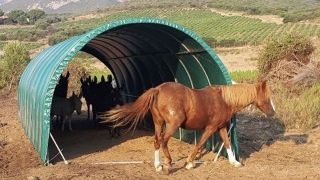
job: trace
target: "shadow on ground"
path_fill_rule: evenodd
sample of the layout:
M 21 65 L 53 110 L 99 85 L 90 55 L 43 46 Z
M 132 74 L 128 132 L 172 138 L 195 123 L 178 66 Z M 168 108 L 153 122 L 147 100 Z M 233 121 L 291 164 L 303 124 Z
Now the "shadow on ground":
M 240 149 L 240 157 L 244 160 L 248 158 L 251 154 L 261 150 L 265 146 L 269 146 L 278 141 L 292 141 L 297 144 L 307 143 L 308 138 L 308 134 L 295 134 L 285 135 L 285 127 L 281 120 L 277 118 L 267 118 L 260 114 L 256 113 L 253 114 L 244 112 L 246 113 L 239 113 L 237 117 L 238 118 L 237 125 L 237 130 L 238 138 Z
M 67 122 L 65 125 L 65 130 L 63 131 L 59 128 L 57 126 L 51 131 L 55 139 L 67 160 L 71 160 L 79 157 L 84 155 L 88 155 L 97 152 L 106 150 L 111 147 L 122 143 L 130 139 L 133 139 L 148 135 L 151 136 L 153 135 L 151 131 L 150 132 L 144 131 L 138 131 L 133 134 L 129 133 L 123 134 L 119 137 L 111 137 L 109 132 L 109 128 L 103 124 L 95 123 L 91 120 L 87 120 L 83 115 L 79 117 L 74 117 L 72 121 L 72 126 L 73 130 L 69 132 Z M 56 163 L 63 160 L 58 154 L 58 150 L 50 139 L 49 146 L 49 155 L 50 163 Z

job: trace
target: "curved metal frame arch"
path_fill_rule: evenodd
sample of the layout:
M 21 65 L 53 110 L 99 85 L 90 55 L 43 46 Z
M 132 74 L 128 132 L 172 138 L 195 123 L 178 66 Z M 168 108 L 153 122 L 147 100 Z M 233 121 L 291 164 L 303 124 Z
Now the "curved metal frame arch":
M 101 34 L 114 29 L 125 26 L 141 24 L 151 24 L 165 26 L 168 30 L 173 29 L 187 37 L 192 39 L 209 54 L 220 70 L 225 83 L 231 83 L 230 77 L 225 67 L 212 49 L 197 35 L 191 31 L 181 26 L 162 19 L 142 18 L 131 18 L 133 19 L 128 19 L 112 21 L 82 35 L 78 36 L 72 37 L 62 42 L 43 51 L 37 56 L 32 61 L 23 74 L 19 85 L 18 94 L 19 110 L 22 124 L 35 147 L 39 153 L 43 161 L 47 161 L 48 144 L 50 128 L 50 112 L 54 88 L 58 82 L 58 78 L 68 64 L 76 55 L 81 49 L 85 52 L 91 48 L 85 47 L 89 42 Z M 111 61 L 104 62 L 118 77 L 126 75 L 121 68 L 124 66 Z M 106 54 L 101 52 L 95 54 L 92 52 L 89 54 L 106 58 Z M 93 49 L 97 50 L 95 45 L 93 45 Z

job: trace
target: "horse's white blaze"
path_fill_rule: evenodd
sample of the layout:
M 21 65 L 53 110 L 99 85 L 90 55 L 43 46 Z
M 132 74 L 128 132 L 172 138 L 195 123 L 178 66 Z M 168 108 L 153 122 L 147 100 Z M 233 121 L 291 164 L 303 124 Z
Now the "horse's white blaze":
M 160 158 L 160 150 L 158 149 L 156 150 L 155 151 L 155 158 L 154 165 L 157 170 L 161 165 Z
M 117 88 L 117 84 L 115 80 L 116 79 L 112 79 L 111 84 L 113 88 Z
M 272 100 L 270 100 L 271 104 L 272 107 L 275 112 L 275 106 Z

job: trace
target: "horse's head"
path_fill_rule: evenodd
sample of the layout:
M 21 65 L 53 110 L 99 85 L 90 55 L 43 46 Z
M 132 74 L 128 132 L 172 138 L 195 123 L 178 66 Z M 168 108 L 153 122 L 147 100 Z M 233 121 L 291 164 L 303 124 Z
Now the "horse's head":
M 256 86 L 257 90 L 257 98 L 254 103 L 260 110 L 268 116 L 273 116 L 275 113 L 275 107 L 271 99 L 271 91 L 270 89 L 267 85 L 267 81 L 265 80 L 256 84 L 258 85 Z
M 73 91 L 72 100 L 74 104 L 74 107 L 78 115 L 79 115 L 81 114 L 82 102 L 81 103 L 82 91 L 78 96 L 76 95 L 75 94 Z

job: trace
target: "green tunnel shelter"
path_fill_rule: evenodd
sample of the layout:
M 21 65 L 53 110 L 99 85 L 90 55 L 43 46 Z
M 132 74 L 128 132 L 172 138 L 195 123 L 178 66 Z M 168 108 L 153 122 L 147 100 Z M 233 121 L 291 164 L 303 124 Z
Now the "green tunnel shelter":
M 84 34 L 72 37 L 51 47 L 45 49 L 32 59 L 23 73 L 19 83 L 18 92 L 19 114 L 22 125 L 28 137 L 44 162 L 48 162 L 48 148 L 50 128 L 50 113 L 53 94 L 61 74 L 68 64 L 80 51 L 88 53 L 94 56 L 107 66 L 113 74 L 118 85 L 122 87 L 124 93 L 132 96 L 123 96 L 124 102 L 129 102 L 134 100 L 133 96 L 140 96 L 147 89 L 156 86 L 164 82 L 173 81 L 181 83 L 192 88 L 201 88 L 213 84 L 231 84 L 231 79 L 229 73 L 215 52 L 196 34 L 190 30 L 167 20 L 148 18 L 130 18 L 128 19 L 118 20 L 106 23 Z M 190 143 L 196 143 L 202 132 L 180 129 L 174 136 Z M 231 129 L 231 140 L 237 158 L 239 158 L 239 151 L 235 126 Z M 216 135 L 208 140 L 206 147 L 210 149 L 215 149 L 220 143 L 219 137 Z M 235 119 L 231 121 L 235 124 Z

